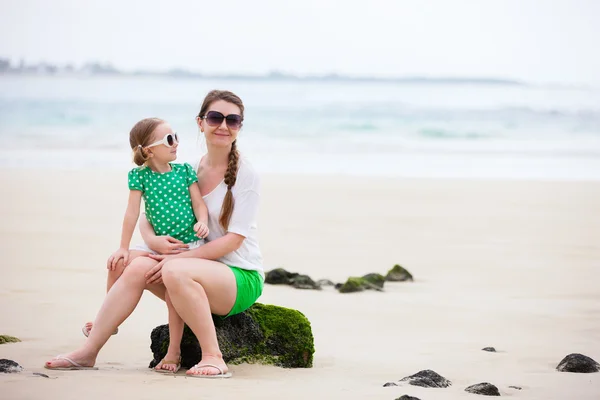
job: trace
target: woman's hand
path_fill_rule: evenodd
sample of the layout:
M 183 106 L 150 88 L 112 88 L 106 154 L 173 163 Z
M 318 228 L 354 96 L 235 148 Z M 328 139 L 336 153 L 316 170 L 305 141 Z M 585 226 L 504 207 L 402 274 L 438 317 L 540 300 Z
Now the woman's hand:
M 150 285 L 151 284 L 162 284 L 162 268 L 167 260 L 174 258 L 171 256 L 151 254 L 147 256 L 160 262 L 145 274 L 146 284 Z
M 160 254 L 167 255 L 178 254 L 189 249 L 188 245 L 179 240 L 167 235 L 163 236 L 155 236 L 151 238 L 148 238 L 147 244 L 149 248 Z

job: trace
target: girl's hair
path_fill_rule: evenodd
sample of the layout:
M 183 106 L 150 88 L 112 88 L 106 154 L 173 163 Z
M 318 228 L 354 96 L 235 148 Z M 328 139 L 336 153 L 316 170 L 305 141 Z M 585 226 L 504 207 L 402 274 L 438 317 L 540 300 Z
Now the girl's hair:
M 220 213 L 219 222 L 223 229 L 227 230 L 234 207 L 234 201 L 231 189 L 236 182 L 239 163 L 239 153 L 237 149 L 236 141 L 233 141 L 231 149 L 228 158 L 228 166 L 225 174 L 224 181 L 227 186 L 227 190 Z M 230 91 L 212 90 L 206 96 L 201 107 L 198 117 L 203 118 L 210 107 L 215 101 L 222 100 L 235 105 L 240 109 L 240 114 L 243 120 L 244 114 L 244 106 L 242 100 L 236 95 Z
M 154 130 L 160 125 L 166 121 L 158 118 L 146 118 L 136 123 L 131 130 L 129 139 L 131 147 L 133 151 L 133 160 L 136 165 L 141 166 L 148 160 L 148 154 L 145 147 L 149 145 L 153 137 Z

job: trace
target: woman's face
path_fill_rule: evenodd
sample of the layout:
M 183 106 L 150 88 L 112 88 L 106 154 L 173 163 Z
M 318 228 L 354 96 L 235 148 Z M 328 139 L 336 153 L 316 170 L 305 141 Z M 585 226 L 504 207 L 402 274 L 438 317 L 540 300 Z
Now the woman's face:
M 205 115 L 219 116 L 218 112 L 225 117 L 230 116 L 229 125 L 226 117 L 216 126 L 213 118 L 197 118 L 197 122 L 202 132 L 204 133 L 207 144 L 220 147 L 228 147 L 236 140 L 241 126 L 236 126 L 231 120 L 236 120 L 236 116 L 240 116 L 241 110 L 237 105 L 221 100 L 217 100 L 209 106 Z

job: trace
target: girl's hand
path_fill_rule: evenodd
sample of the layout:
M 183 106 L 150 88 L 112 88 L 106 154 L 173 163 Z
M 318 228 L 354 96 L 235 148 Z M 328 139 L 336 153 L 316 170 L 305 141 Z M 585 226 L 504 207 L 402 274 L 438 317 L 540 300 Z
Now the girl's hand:
M 208 236 L 209 230 L 208 226 L 205 223 L 201 222 L 197 222 L 194 226 L 194 230 L 197 236 L 202 239 L 206 238 Z
M 148 247 L 158 253 L 163 254 L 177 254 L 182 252 L 188 250 L 189 246 L 181 241 L 170 236 L 167 235 L 163 236 L 156 236 L 147 242 Z
M 124 266 L 127 266 L 129 261 L 129 250 L 124 248 L 120 248 L 116 251 L 108 258 L 107 263 L 107 269 L 114 271 L 119 260 L 119 259 L 123 258 L 123 262 Z
M 160 262 L 145 274 L 146 284 L 162 284 L 162 268 L 167 260 L 174 257 L 169 257 L 165 255 L 160 254 L 156 255 L 150 254 L 147 256 Z

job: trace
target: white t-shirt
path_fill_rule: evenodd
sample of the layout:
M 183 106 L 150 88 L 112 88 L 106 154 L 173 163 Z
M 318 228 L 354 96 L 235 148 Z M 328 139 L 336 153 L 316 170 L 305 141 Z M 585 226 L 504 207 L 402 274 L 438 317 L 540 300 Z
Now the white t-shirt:
M 234 200 L 234 208 L 230 221 L 228 231 L 246 237 L 240 248 L 216 260 L 227 265 L 249 270 L 257 270 L 264 277 L 263 261 L 258 242 L 257 218 L 260 196 L 260 180 L 258 174 L 246 159 L 240 157 L 236 182 L 232 188 L 232 193 Z M 222 180 L 215 189 L 203 197 L 208 210 L 208 227 L 210 231 L 207 240 L 211 241 L 221 237 L 226 234 L 219 222 L 222 206 L 227 190 L 227 186 Z M 198 159 L 193 165 L 197 174 L 200 161 Z

